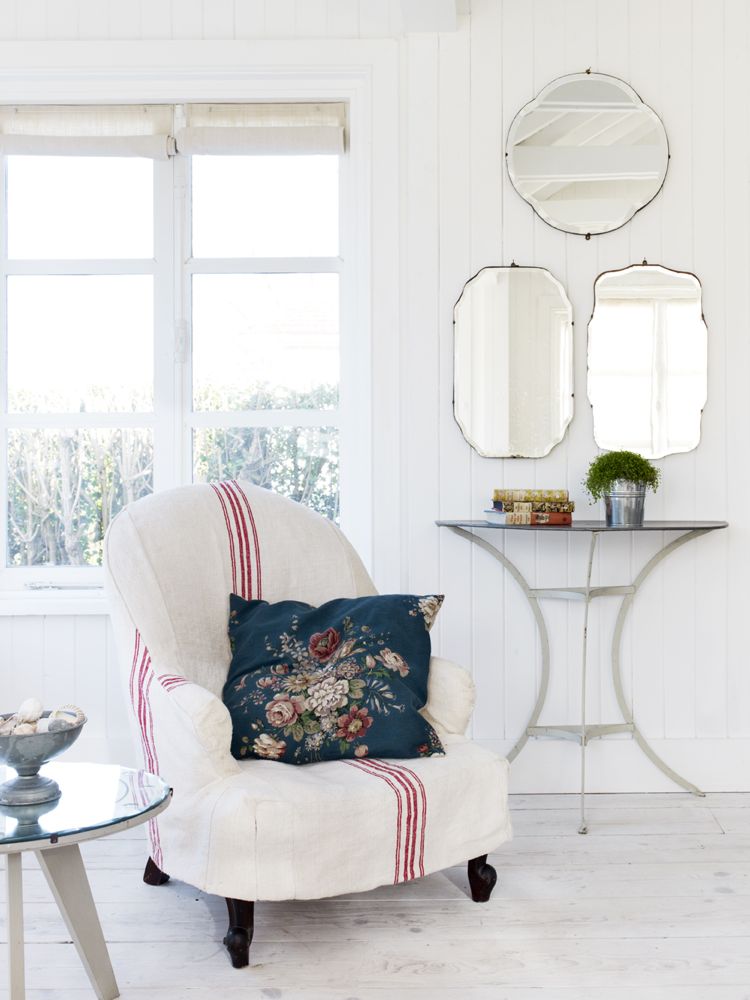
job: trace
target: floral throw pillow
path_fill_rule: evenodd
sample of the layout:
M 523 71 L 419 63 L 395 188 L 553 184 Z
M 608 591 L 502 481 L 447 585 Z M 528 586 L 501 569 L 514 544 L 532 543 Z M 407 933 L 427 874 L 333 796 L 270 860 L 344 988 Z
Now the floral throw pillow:
M 301 764 L 325 760 L 370 757 L 411 758 L 444 753 L 436 732 L 419 713 L 426 701 L 431 648 L 429 631 L 444 597 L 391 595 L 329 601 L 317 608 L 297 601 L 249 601 L 231 594 L 229 630 L 232 658 L 223 696 L 233 722 L 232 754 L 238 759 L 259 758 Z

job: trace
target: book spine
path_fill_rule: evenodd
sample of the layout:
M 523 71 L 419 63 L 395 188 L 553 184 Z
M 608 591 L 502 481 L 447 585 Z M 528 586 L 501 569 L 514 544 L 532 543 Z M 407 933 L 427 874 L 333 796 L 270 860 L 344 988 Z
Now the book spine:
M 566 502 L 570 499 L 568 491 L 563 489 L 494 489 L 493 494 L 493 501 L 512 502 L 542 502 L 549 501 Z
M 507 513 L 512 512 L 557 513 L 573 514 L 576 505 L 573 501 L 563 502 L 521 502 L 493 501 L 493 508 L 498 511 Z
M 572 524 L 572 515 L 569 513 L 538 513 L 530 512 L 510 512 L 505 515 L 507 525 L 521 525 L 538 526 L 551 525 L 566 526 Z

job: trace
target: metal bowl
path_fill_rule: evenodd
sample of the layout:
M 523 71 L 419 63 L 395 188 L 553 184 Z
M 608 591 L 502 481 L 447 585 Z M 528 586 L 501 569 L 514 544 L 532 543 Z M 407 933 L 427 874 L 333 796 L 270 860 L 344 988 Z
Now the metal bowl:
M 59 787 L 53 779 L 38 775 L 40 767 L 66 750 L 76 741 L 86 721 L 85 717 L 80 723 L 67 729 L 52 732 L 4 736 L 0 737 L 0 763 L 4 763 L 17 771 L 17 777 L 0 785 L 0 805 L 28 805 L 58 799 L 61 793 Z M 43 713 L 42 718 L 50 716 L 48 711 Z M 13 713 L 5 713 L 6 718 Z

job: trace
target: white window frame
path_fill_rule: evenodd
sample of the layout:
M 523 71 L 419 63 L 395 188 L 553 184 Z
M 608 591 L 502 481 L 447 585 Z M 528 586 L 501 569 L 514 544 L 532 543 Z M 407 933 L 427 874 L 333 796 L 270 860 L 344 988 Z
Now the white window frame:
M 91 103 L 93 93 L 99 103 L 172 103 L 210 101 L 316 100 L 345 101 L 349 107 L 349 147 L 342 178 L 343 213 L 349 230 L 341 244 L 353 248 L 348 286 L 342 300 L 342 328 L 351 332 L 342 339 L 342 378 L 340 404 L 342 468 L 340 473 L 342 526 L 382 589 L 398 589 L 401 573 L 400 415 L 398 373 L 399 266 L 398 259 L 398 46 L 391 42 L 354 43 L 325 41 L 312 48 L 306 42 L 103 44 L 74 43 L 36 44 L 0 43 L 0 103 Z M 33 604 L 46 614 L 71 605 L 70 594 L 30 601 L 8 594 L 0 614 L 34 613 Z M 187 446 L 180 449 L 182 468 L 172 469 L 173 484 L 186 476 Z M 102 613 L 102 605 L 87 599 L 81 612 Z M 58 575 L 85 573 L 89 582 L 97 571 L 66 568 Z M 184 389 L 185 372 L 174 383 L 175 400 Z M 382 434 L 374 442 L 372 427 L 377 423 Z M 15 568 L 14 588 L 23 569 Z M 27 66 L 47 67 L 29 72 Z

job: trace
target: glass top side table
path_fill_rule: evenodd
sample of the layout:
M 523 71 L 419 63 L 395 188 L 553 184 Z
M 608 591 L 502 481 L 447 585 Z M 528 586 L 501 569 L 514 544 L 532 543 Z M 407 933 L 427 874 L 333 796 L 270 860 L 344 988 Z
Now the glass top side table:
M 46 765 L 41 771 L 57 780 L 62 792 L 58 800 L 25 807 L 0 806 L 0 853 L 6 854 L 8 959 L 10 1000 L 24 1000 L 25 990 L 22 883 L 22 851 L 34 851 L 94 989 L 100 1000 L 114 1000 L 119 993 L 78 845 L 84 841 L 105 836 L 152 820 L 169 805 L 172 789 L 160 778 L 147 772 L 111 765 L 64 763 Z M 12 772 L 9 768 L 0 767 L 0 783 Z
M 437 520 L 436 524 L 447 528 L 477 545 L 502 564 L 518 584 L 529 603 L 539 632 L 542 658 L 539 692 L 527 726 L 507 756 L 510 763 L 520 753 L 529 738 L 540 738 L 573 740 L 581 745 L 580 825 L 578 833 L 588 833 L 585 815 L 585 752 L 588 741 L 616 733 L 630 734 L 645 755 L 670 779 L 693 794 L 704 795 L 696 786 L 678 774 L 659 757 L 640 732 L 624 693 L 621 676 L 621 642 L 626 619 L 638 589 L 659 563 L 668 555 L 689 541 L 714 530 L 727 528 L 726 521 L 646 521 L 641 527 L 610 527 L 598 520 L 576 520 L 569 526 L 545 525 L 510 525 L 482 520 Z M 538 722 L 546 700 L 550 670 L 550 645 L 545 621 L 539 602 L 540 598 L 579 601 L 584 604 L 582 637 L 581 720 L 579 725 L 538 726 Z M 475 531 L 482 530 L 590 533 L 585 587 L 532 588 L 515 565 L 497 548 Z M 589 725 L 586 721 L 587 646 L 589 608 L 592 600 L 607 596 L 621 596 L 622 600 L 614 627 L 611 656 L 612 682 L 623 721 L 606 724 Z M 630 584 L 592 587 L 591 581 L 594 556 L 599 536 L 634 531 L 680 532 L 678 536 L 667 543 L 649 559 Z

